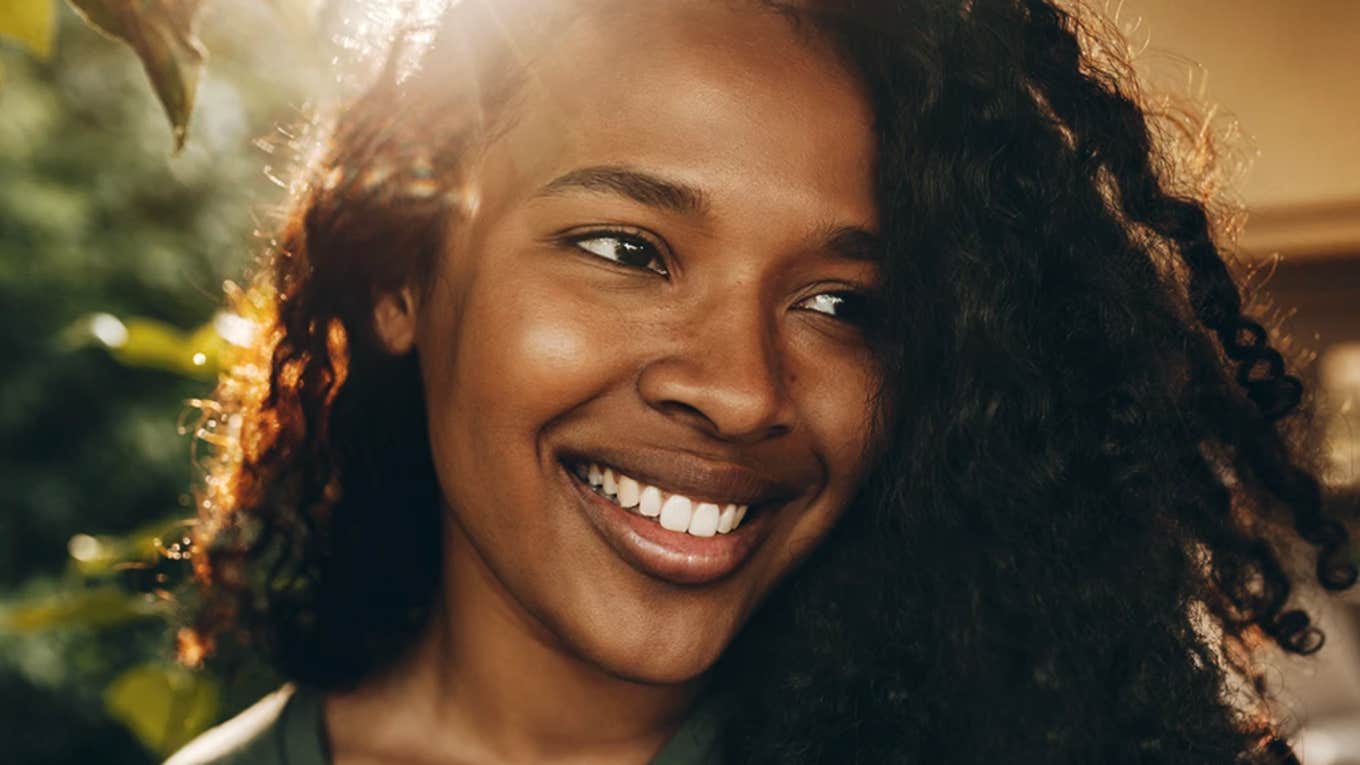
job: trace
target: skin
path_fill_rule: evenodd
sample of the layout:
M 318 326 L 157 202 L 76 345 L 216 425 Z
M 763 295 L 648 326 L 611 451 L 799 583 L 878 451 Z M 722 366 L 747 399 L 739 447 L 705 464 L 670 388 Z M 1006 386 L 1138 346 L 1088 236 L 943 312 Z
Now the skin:
M 541 44 L 510 129 L 488 145 L 472 175 L 479 204 L 458 227 L 432 281 L 383 298 L 374 309 L 379 334 L 395 353 L 414 349 L 421 361 L 434 460 L 447 507 L 445 598 L 430 630 L 405 663 L 353 692 L 328 698 L 326 716 L 336 762 L 646 762 L 680 725 L 708 670 L 762 599 L 830 529 L 851 498 L 869 459 L 867 404 L 878 378 L 861 332 L 813 296 L 872 286 L 876 267 L 826 239 L 838 226 L 875 231 L 872 115 L 855 79 L 813 41 L 798 35 L 785 17 L 722 3 L 618 4 L 607 14 L 588 14 Z M 558 460 L 565 450 L 589 451 L 603 446 L 676 452 L 754 467 L 796 488 L 796 497 L 775 509 L 770 536 L 738 570 L 716 582 L 686 587 L 648 576 L 617 555 L 584 516 Z M 618 191 L 567 185 L 545 194 L 544 187 L 576 169 L 602 166 L 633 169 L 702 193 L 700 210 L 645 203 Z M 604 259 L 618 240 L 568 243 L 561 236 L 588 228 L 620 229 L 657 246 L 668 275 Z

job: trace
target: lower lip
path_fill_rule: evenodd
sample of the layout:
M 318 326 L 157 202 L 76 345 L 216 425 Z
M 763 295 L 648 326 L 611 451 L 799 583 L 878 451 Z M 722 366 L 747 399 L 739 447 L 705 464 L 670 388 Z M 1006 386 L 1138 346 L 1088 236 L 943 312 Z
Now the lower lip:
M 732 533 L 701 537 L 664 529 L 656 520 L 629 511 L 591 490 L 564 465 L 560 465 L 565 478 L 581 501 L 585 515 L 614 551 L 634 568 L 657 579 L 680 585 L 700 585 L 714 582 L 736 572 L 767 537 L 773 513 L 769 507 L 750 513 Z

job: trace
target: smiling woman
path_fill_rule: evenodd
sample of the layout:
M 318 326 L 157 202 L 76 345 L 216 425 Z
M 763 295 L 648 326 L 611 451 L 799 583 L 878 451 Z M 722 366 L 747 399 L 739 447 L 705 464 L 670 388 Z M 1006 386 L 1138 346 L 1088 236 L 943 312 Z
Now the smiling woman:
M 1304 653 L 1320 639 L 1302 611 L 1285 609 L 1291 589 L 1277 548 L 1293 533 L 1315 547 L 1320 582 L 1340 590 L 1355 580 L 1342 527 L 1321 514 L 1318 488 L 1286 423 L 1301 390 L 1243 305 L 1213 238 L 1203 202 L 1173 195 L 1118 63 L 1082 55 L 1077 22 L 1046 2 L 624 2 L 620 0 L 464 0 L 448 9 L 414 69 L 394 65 L 339 117 L 275 251 L 242 305 L 262 314 L 257 353 L 224 378 L 217 397 L 234 435 L 207 476 L 195 563 L 204 605 L 181 641 L 191 658 L 228 636 L 242 637 L 295 683 L 184 749 L 174 763 L 541 762 L 1287 762 L 1290 756 L 1256 699 L 1234 693 L 1262 636 Z

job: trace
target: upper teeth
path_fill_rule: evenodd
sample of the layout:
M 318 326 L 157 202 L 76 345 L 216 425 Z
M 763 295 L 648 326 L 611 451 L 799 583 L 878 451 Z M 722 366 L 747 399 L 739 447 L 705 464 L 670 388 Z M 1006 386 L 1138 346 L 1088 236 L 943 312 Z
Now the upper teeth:
M 680 494 L 668 492 L 614 471 L 611 467 L 592 463 L 576 471 L 593 487 L 622 507 L 632 509 L 644 516 L 657 518 L 663 528 L 702 537 L 711 537 L 716 533 L 727 534 L 739 526 L 748 509 L 746 504 L 698 502 Z

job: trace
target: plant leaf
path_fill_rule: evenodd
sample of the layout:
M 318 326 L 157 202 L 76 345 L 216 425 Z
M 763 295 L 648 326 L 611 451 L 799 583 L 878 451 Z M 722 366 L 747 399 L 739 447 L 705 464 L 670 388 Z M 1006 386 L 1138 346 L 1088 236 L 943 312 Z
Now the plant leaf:
M 76 534 L 67 545 L 75 572 L 84 577 L 90 578 L 109 574 L 117 568 L 127 564 L 155 564 L 165 554 L 165 550 L 179 541 L 181 545 L 189 524 L 186 518 L 174 518 L 148 523 L 122 535 L 102 535 Z
M 46 59 L 50 55 L 55 28 L 54 0 L 6 0 L 5 7 L 0 10 L 0 37 L 7 37 L 16 41 L 40 58 Z
M 69 348 L 77 348 L 94 343 L 103 346 L 122 364 L 129 367 L 159 369 L 195 379 L 211 380 L 217 376 L 221 354 L 228 344 L 216 331 L 213 323 L 209 322 L 188 333 L 164 322 L 144 317 L 119 318 L 101 313 L 83 317 L 69 326 L 59 335 L 58 340 Z
M 222 341 L 213 334 L 196 332 L 188 336 L 171 325 L 152 319 L 133 317 L 125 321 L 129 337 L 123 345 L 109 349 L 116 359 L 128 367 L 157 368 L 190 377 L 210 379 L 216 376 L 218 351 Z
M 155 614 L 155 610 L 141 597 L 111 586 L 91 589 L 63 592 L 9 606 L 0 611 L 0 633 L 30 634 L 52 629 L 77 627 L 91 629 L 99 629 L 114 626 Z
M 105 706 L 109 713 L 132 731 L 147 748 L 162 756 L 173 752 L 207 727 L 216 718 L 220 701 L 220 687 L 210 676 L 159 663 L 147 663 L 135 667 L 123 673 L 106 688 L 104 695 Z
M 195 19 L 203 0 L 67 0 L 88 23 L 108 35 L 127 44 L 139 57 L 171 124 L 176 152 L 183 147 L 189 119 L 192 113 L 197 85 L 206 53 L 195 33 Z

